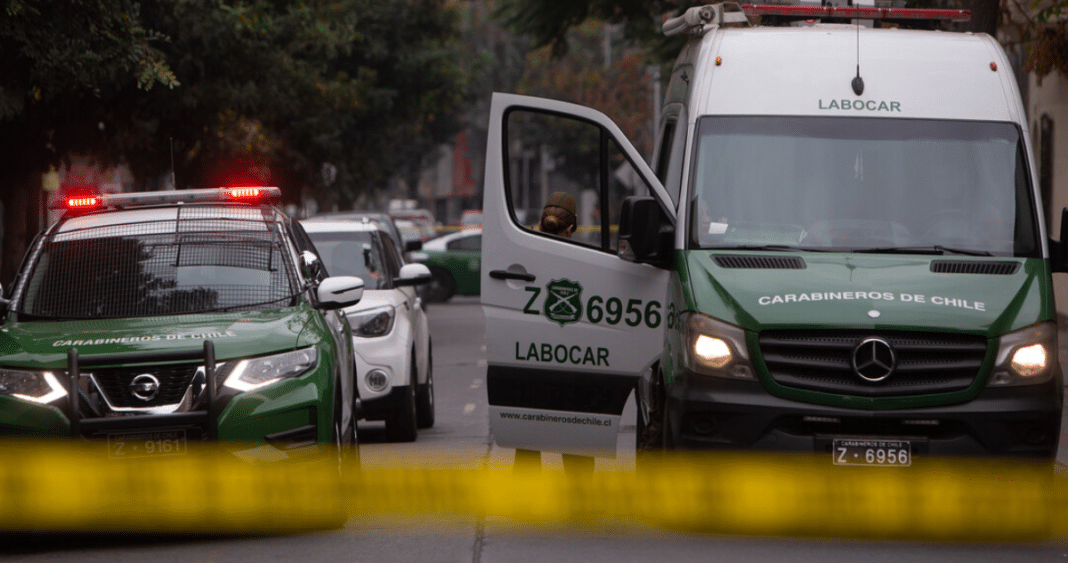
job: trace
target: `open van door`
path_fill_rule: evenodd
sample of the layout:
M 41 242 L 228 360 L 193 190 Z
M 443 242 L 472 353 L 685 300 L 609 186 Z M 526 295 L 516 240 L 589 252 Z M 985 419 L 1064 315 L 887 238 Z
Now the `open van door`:
M 641 373 L 660 357 L 669 312 L 665 310 L 668 270 L 619 258 L 619 218 L 623 200 L 631 196 L 651 196 L 660 203 L 667 221 L 675 221 L 669 198 L 649 167 L 610 119 L 593 109 L 551 100 L 497 93 L 493 97 L 489 124 L 483 210 L 481 297 L 486 323 L 488 400 L 491 433 L 497 445 L 522 449 L 614 457 L 622 410 Z M 569 238 L 541 232 L 538 227 L 543 207 L 557 191 L 574 196 L 577 227 Z

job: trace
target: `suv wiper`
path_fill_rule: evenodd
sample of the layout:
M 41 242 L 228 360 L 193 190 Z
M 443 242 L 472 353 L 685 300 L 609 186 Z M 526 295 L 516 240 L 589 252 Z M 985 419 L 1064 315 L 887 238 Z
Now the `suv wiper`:
M 774 244 L 767 244 L 765 245 L 740 245 L 720 246 L 704 247 L 705 250 L 754 250 L 777 251 L 790 251 L 813 252 L 834 252 L 830 249 L 811 247 L 803 247 L 794 245 Z
M 963 249 L 938 245 L 932 245 L 928 246 L 879 247 L 873 248 L 854 249 L 853 252 L 858 253 L 911 254 L 925 254 L 942 255 L 949 253 L 976 256 L 993 256 L 993 254 L 987 251 Z

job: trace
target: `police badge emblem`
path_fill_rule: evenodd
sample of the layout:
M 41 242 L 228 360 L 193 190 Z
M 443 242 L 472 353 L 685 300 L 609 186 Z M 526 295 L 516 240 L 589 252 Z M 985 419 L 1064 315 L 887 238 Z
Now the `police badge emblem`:
M 561 325 L 577 322 L 582 317 L 582 304 L 581 300 L 582 286 L 578 283 L 567 279 L 551 280 L 546 286 L 547 296 L 544 305 L 544 313 L 548 319 Z

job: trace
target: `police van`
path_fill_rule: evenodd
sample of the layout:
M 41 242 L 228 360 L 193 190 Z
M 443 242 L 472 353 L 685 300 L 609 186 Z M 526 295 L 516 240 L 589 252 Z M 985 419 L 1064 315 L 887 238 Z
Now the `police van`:
M 328 276 L 306 232 L 278 208 L 279 187 L 252 187 L 109 194 L 75 194 L 56 203 L 65 210 L 61 219 L 36 238 L 5 301 L 0 326 L 0 435 L 92 439 L 106 445 L 110 458 L 186 455 L 194 443 L 225 440 L 239 456 L 270 460 L 293 459 L 336 446 L 341 457 L 357 442 L 356 425 L 359 405 L 355 389 L 351 330 L 338 311 L 361 300 L 365 283 L 359 277 Z
M 614 456 L 625 403 L 637 391 L 637 450 L 686 449 L 782 450 L 814 453 L 837 465 L 907 466 L 925 456 L 971 455 L 1050 458 L 1056 454 L 1063 403 L 1052 273 L 1067 270 L 1063 246 L 1047 237 L 1029 130 L 1011 66 L 995 39 L 985 35 L 910 28 L 910 22 L 966 18 L 967 12 L 865 7 L 746 5 L 735 10 L 721 4 L 692 8 L 664 24 L 665 33 L 690 35 L 665 86 L 651 166 L 609 118 L 596 110 L 557 101 L 507 94 L 493 95 L 486 164 L 481 300 L 486 320 L 490 430 L 498 446 L 574 454 Z M 568 239 L 544 233 L 518 217 L 538 217 L 550 193 L 569 192 L 577 199 L 576 233 Z

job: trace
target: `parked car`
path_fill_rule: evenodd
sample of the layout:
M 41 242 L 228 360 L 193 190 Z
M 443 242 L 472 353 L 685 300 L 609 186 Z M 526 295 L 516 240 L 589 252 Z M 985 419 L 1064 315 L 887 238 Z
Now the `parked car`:
M 480 229 L 483 224 L 483 215 L 482 210 L 466 210 L 461 214 L 460 225 L 462 229 Z
M 413 243 L 417 242 L 421 244 L 438 236 L 438 231 L 435 225 L 424 220 L 412 219 L 395 219 L 395 222 L 405 241 Z
M 387 232 L 372 221 L 304 221 L 303 226 L 319 251 L 330 275 L 356 276 L 364 280 L 364 293 L 360 303 L 343 310 L 352 332 L 352 348 L 358 373 L 356 386 L 361 404 L 361 415 L 365 420 L 385 420 L 387 437 L 394 441 L 415 441 L 418 428 L 431 428 L 435 420 L 431 338 L 427 316 L 414 286 L 430 282 L 430 270 L 423 264 L 406 264 L 397 252 Z
M 302 220 L 315 222 L 324 221 L 370 221 L 375 223 L 389 234 L 399 254 L 407 258 L 408 254 L 421 248 L 422 240 L 407 240 L 398 227 L 392 216 L 386 213 L 366 211 L 352 211 L 321 214 Z
M 357 440 L 350 328 L 336 311 L 360 301 L 364 282 L 356 277 L 326 277 L 312 244 L 298 224 L 274 205 L 282 195 L 278 187 L 166 191 L 97 195 L 62 201 L 67 209 L 59 221 L 41 234 L 30 249 L 0 316 L 0 434 L 9 435 L 56 436 L 100 440 L 113 458 L 182 455 L 197 441 L 226 441 L 254 457 L 290 458 L 331 445 L 343 456 Z
M 451 233 L 424 243 L 421 251 L 413 254 L 413 259 L 426 264 L 430 271 L 433 280 L 424 289 L 425 298 L 434 302 L 448 301 L 453 295 L 479 295 L 480 289 L 481 249 L 482 231 L 479 227 Z

